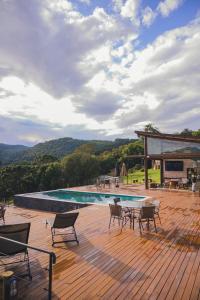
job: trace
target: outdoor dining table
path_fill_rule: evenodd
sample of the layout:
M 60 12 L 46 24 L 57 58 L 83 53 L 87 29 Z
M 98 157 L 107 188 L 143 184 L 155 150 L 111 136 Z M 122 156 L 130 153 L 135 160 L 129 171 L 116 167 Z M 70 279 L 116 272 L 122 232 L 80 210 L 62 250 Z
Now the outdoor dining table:
M 120 205 L 124 211 L 129 212 L 131 214 L 133 223 L 133 230 L 134 228 L 134 219 L 139 217 L 140 213 L 140 211 L 142 208 L 143 207 L 152 206 L 156 206 L 154 207 L 158 209 L 157 210 L 159 213 L 159 209 L 160 201 L 159 200 L 155 200 L 151 199 L 153 200 L 135 201 L 122 201 L 118 202 L 118 205 Z
M 156 200 L 152 200 L 136 201 L 130 201 L 126 200 L 128 201 L 121 201 L 117 204 L 119 205 L 123 208 L 126 208 L 140 210 L 142 207 L 147 206 L 152 206 L 152 205 L 156 207 L 159 207 L 160 203 L 160 201 Z

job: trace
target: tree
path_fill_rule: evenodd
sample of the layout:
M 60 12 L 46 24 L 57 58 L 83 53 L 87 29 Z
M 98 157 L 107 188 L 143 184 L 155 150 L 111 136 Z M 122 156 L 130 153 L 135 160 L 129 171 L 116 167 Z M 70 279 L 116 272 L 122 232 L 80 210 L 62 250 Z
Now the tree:
M 153 123 L 149 123 L 145 125 L 144 130 L 144 131 L 153 133 L 157 134 L 161 134 L 160 133 L 159 129 L 155 126 L 154 125 Z
M 90 183 L 90 181 L 99 175 L 100 169 L 99 162 L 95 156 L 90 154 L 91 153 L 76 152 L 63 158 L 62 163 L 63 170 L 65 183 L 71 186 L 73 186 Z
M 88 144 L 84 144 L 78 147 L 74 152 L 77 153 L 87 153 L 92 155 L 93 153 L 94 155 L 95 149 L 95 145 L 94 143 L 90 143 Z
M 193 131 L 187 128 L 186 128 L 179 134 L 182 136 L 188 137 L 186 136 L 191 137 L 193 135 Z
M 195 136 L 200 137 L 200 129 L 197 130 L 192 132 L 192 135 Z

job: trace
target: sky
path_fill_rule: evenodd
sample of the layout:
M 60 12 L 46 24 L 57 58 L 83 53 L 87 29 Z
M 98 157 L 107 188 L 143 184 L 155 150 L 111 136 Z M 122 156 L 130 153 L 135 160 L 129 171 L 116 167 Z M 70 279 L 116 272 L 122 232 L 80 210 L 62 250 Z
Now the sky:
M 200 61 L 199 57 L 200 41 L 200 0 L 60 0 L 0 0 L 0 142 L 10 144 L 22 144 L 30 146 L 42 141 L 64 137 L 111 140 L 118 138 L 135 138 L 134 131 L 143 129 L 146 123 L 152 123 L 163 132 L 172 133 L 188 128 L 195 130 L 200 129 Z

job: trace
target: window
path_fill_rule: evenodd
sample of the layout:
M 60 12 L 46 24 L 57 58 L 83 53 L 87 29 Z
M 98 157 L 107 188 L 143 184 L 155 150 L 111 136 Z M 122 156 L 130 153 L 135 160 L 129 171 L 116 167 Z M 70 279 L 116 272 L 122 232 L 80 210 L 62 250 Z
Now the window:
M 148 143 L 148 153 L 149 155 L 153 154 L 157 154 L 176 153 L 195 153 L 200 152 L 200 141 L 199 143 L 195 143 L 183 141 L 178 141 L 168 140 L 156 138 L 152 138 L 148 137 L 147 139 Z
M 183 171 L 184 167 L 183 161 L 165 161 L 165 171 Z

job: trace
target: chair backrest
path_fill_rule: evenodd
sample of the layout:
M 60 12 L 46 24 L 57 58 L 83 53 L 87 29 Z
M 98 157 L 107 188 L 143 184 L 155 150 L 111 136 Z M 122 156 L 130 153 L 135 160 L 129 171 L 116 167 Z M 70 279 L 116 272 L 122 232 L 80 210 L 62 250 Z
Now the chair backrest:
M 74 225 L 79 214 L 79 212 L 75 212 L 77 213 L 60 213 L 56 214 L 56 216 L 52 227 L 55 228 L 66 228 L 71 226 L 75 226 Z
M 113 200 L 115 205 L 121 201 L 120 198 L 114 198 Z
M 114 204 L 109 204 L 110 210 L 110 211 L 111 216 L 121 217 L 122 215 L 122 207 L 120 205 Z
M 153 205 L 149 205 L 151 206 L 143 206 L 141 209 L 140 213 L 140 217 L 143 219 L 154 218 L 155 210 L 155 206 Z
M 18 224 L 4 225 L 0 226 L 0 236 L 14 240 L 23 243 L 28 244 L 28 241 L 30 229 L 30 223 L 24 223 L 22 224 Z M 13 255 L 19 253 L 24 252 L 28 249 L 27 248 L 26 246 L 16 244 L 13 242 L 0 239 L 0 255 Z

